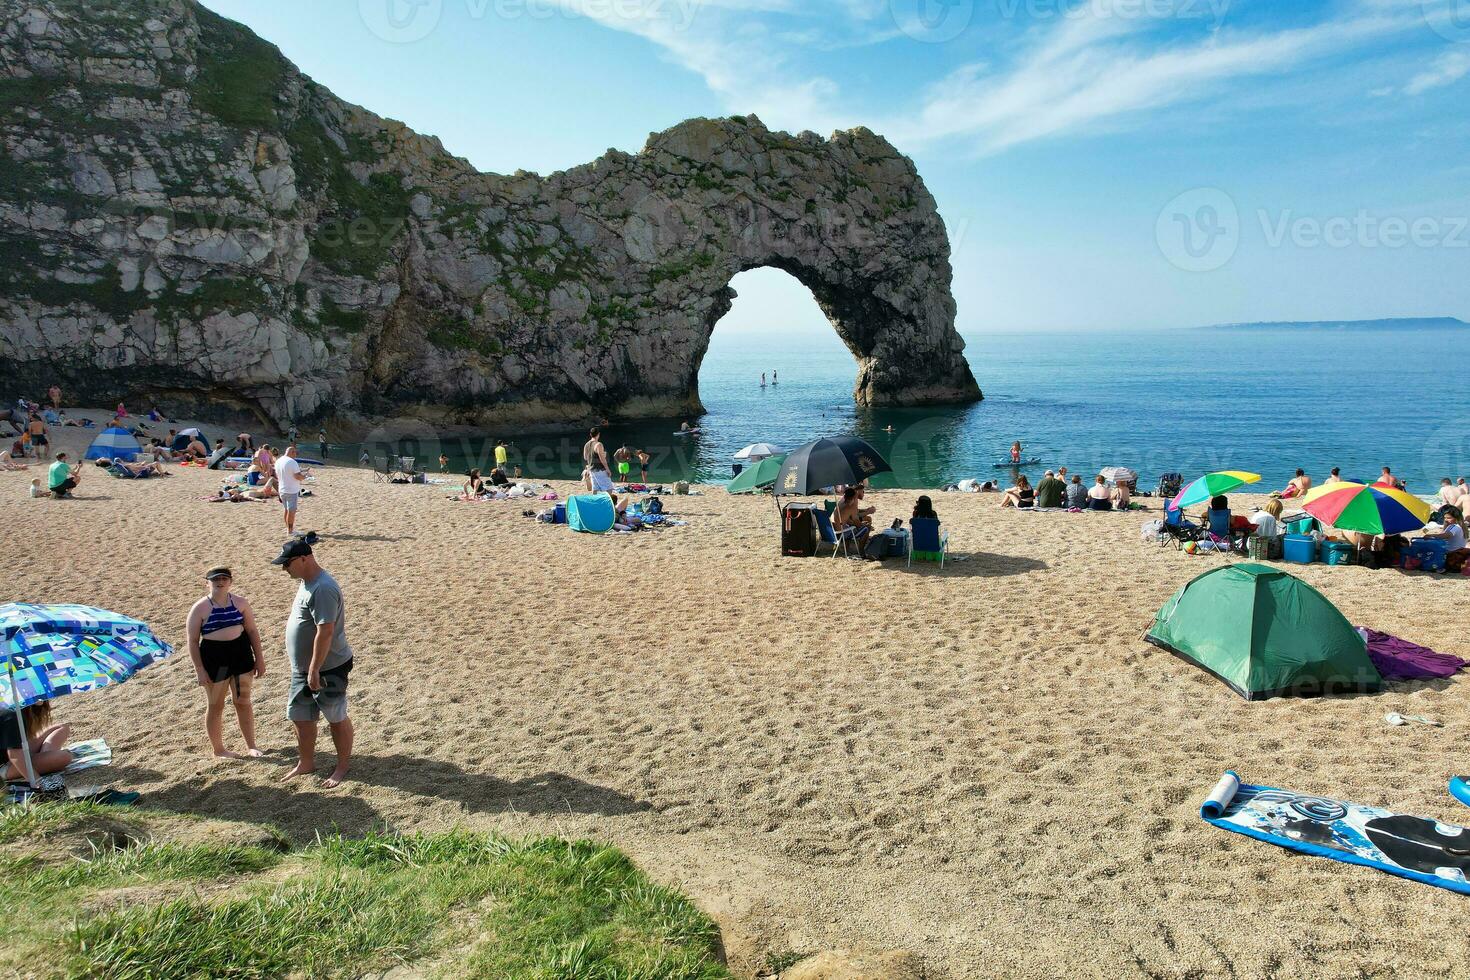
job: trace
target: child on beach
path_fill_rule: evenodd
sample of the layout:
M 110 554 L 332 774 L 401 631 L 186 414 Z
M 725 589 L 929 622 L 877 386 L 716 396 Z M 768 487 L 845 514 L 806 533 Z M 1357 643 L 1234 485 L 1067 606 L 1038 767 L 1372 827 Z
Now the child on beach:
M 48 492 L 42 485 L 42 480 L 38 477 L 31 481 L 29 496 L 33 499 L 48 497 Z

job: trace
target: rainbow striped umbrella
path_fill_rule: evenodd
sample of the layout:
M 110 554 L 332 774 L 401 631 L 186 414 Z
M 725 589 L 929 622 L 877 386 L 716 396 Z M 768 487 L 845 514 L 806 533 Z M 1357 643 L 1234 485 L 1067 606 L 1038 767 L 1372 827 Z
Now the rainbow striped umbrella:
M 1182 489 L 1169 505 L 1170 510 L 1180 509 L 1207 501 L 1215 496 L 1226 493 L 1242 485 L 1257 483 L 1261 478 L 1260 474 L 1241 471 L 1221 471 L 1204 475 L 1193 481 Z
M 1431 508 L 1427 503 L 1403 491 L 1384 486 L 1345 482 L 1325 485 L 1310 491 L 1303 500 L 1303 509 L 1317 519 L 1338 529 L 1376 535 L 1397 534 L 1422 528 L 1431 516 Z

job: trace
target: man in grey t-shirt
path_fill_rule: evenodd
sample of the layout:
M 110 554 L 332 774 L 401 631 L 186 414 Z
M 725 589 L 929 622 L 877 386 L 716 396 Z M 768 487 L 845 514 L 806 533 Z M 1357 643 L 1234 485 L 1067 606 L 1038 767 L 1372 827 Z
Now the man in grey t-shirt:
M 345 633 L 345 610 L 341 590 L 334 578 L 319 566 L 305 537 L 294 537 L 284 545 L 280 555 L 272 561 L 300 583 L 286 628 L 286 647 L 292 670 L 286 716 L 295 725 L 300 761 L 283 779 L 290 779 L 314 771 L 319 719 L 326 717 L 337 754 L 337 765 L 323 784 L 327 789 L 342 783 L 349 768 L 354 732 L 348 713 L 348 676 L 353 664 L 353 655 Z

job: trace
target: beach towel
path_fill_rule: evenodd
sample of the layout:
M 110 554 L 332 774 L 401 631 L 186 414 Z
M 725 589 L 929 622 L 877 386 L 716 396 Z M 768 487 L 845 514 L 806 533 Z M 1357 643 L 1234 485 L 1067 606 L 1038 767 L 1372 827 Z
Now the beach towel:
M 1295 851 L 1367 867 L 1461 893 L 1470 894 L 1470 829 L 1429 819 L 1398 814 L 1380 808 L 1269 787 L 1245 784 L 1234 771 L 1226 771 L 1201 807 L 1201 817 L 1218 827 Z
M 1444 654 L 1385 633 L 1358 626 L 1357 630 L 1366 640 L 1368 655 L 1385 679 L 1443 679 L 1452 677 L 1470 662 L 1449 654 Z
M 112 750 L 104 738 L 96 738 L 68 745 L 67 749 L 73 753 L 73 761 L 63 770 L 63 774 L 70 774 L 101 766 L 109 765 L 112 760 Z

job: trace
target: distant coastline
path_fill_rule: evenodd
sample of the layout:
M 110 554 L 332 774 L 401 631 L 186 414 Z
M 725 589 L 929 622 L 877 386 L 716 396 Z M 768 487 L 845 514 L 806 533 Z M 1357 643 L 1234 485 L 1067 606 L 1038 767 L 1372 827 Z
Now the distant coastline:
M 1470 327 L 1470 323 L 1454 317 L 1398 317 L 1365 320 L 1329 321 L 1269 321 L 1215 324 L 1197 328 L 1209 330 L 1303 329 L 1336 330 L 1424 329 L 1456 329 Z

